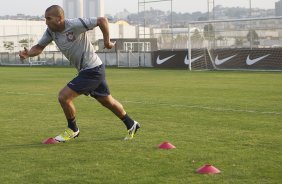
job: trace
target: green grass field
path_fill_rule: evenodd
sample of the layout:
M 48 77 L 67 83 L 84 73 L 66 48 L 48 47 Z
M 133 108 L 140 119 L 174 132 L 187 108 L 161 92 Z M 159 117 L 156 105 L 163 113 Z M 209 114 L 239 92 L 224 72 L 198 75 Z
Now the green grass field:
M 81 133 L 79 138 L 66 143 L 51 145 L 45 145 L 40 143 L 45 139 L 56 135 L 64 130 L 66 123 L 63 113 L 57 100 L 58 91 L 77 73 L 71 68 L 43 68 L 29 67 L 25 68 L 9 67 L 0 67 L 0 123 L 1 127 L 0 142 L 0 178 L 1 184 L 12 184 L 16 183 L 27 184 L 35 183 L 42 184 L 83 183 L 108 184 L 188 184 L 230 184 L 278 184 L 282 182 L 282 72 L 218 72 L 214 71 L 198 72 L 191 72 L 183 70 L 123 69 L 107 68 L 107 79 L 113 96 L 122 103 L 130 116 L 139 121 L 142 127 L 133 141 L 122 141 L 126 133 L 125 127 L 120 120 L 90 97 L 82 96 L 75 100 L 78 123 Z M 222 170 L 221 174 L 213 175 L 204 175 L 194 172 L 200 167 L 208 163 Z M 157 149 L 158 145 L 164 141 L 168 141 L 177 147 L 169 151 Z

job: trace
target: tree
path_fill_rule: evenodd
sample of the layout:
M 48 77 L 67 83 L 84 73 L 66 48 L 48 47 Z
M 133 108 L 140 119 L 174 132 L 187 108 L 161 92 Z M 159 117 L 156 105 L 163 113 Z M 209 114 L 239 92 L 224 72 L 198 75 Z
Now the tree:
M 257 33 L 254 29 L 250 29 L 247 35 L 247 39 L 251 44 L 251 45 L 255 44 L 253 45 L 258 45 L 258 43 L 259 37 Z
M 28 47 L 30 44 L 31 46 L 34 41 L 32 38 L 31 39 L 27 40 L 29 39 L 23 39 L 19 41 L 20 47 Z
M 10 51 L 14 50 L 14 42 L 12 41 L 3 41 L 3 45 L 6 49 Z
M 215 36 L 215 32 L 214 28 L 212 24 L 208 24 L 204 26 L 204 37 L 208 40 L 214 40 Z
M 217 43 L 217 45 L 219 40 L 219 46 L 226 46 L 227 42 L 226 38 L 224 36 L 220 35 L 216 37 Z
M 239 47 L 243 45 L 244 44 L 244 40 L 241 38 L 236 38 L 235 41 L 235 46 L 239 46 Z
M 187 47 L 188 36 L 186 35 L 180 35 L 178 34 L 174 40 L 173 45 L 174 43 L 174 48 L 177 48 L 175 49 L 179 48 L 183 48 Z
M 195 29 L 192 35 L 191 36 L 191 41 L 193 45 L 194 48 L 201 48 L 203 43 L 203 39 L 204 41 L 203 37 L 198 29 Z

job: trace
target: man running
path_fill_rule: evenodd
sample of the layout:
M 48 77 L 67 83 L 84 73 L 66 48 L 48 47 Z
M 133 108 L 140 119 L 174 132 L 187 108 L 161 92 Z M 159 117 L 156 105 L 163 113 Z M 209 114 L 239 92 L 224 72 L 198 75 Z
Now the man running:
M 64 18 L 64 11 L 59 5 L 53 5 L 46 9 L 45 14 L 46 24 L 48 27 L 39 42 L 29 50 L 25 48 L 19 53 L 20 59 L 25 59 L 29 57 L 33 57 L 39 55 L 50 42 L 54 41 L 60 50 L 70 62 L 74 64 L 78 72 L 78 76 L 71 80 L 59 93 L 58 100 L 62 108 L 68 123 L 68 128 L 61 134 L 60 134 L 54 138 L 60 142 L 64 142 L 79 136 L 80 131 L 76 123 L 76 110 L 73 101 L 75 98 L 83 94 L 85 95 L 89 95 L 94 98 L 104 106 L 110 110 L 119 118 L 123 121 L 128 131 L 127 136 L 123 139 L 128 140 L 133 138 L 136 131 L 140 128 L 140 124 L 129 117 L 123 107 L 122 104 L 112 97 L 109 90 L 105 77 L 105 69 L 104 65 L 96 53 L 88 37 L 86 32 L 93 29 L 98 26 L 103 34 L 104 44 L 105 48 L 110 49 L 114 47 L 114 43 L 110 41 L 108 21 L 107 19 L 103 17 L 67 19 Z

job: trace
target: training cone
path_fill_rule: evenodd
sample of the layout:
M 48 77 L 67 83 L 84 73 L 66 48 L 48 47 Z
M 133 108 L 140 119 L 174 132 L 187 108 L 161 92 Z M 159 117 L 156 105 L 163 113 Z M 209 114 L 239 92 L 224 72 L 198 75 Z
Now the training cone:
M 220 170 L 215 167 L 211 165 L 207 164 L 208 165 L 205 165 L 202 167 L 198 169 L 197 168 L 197 173 L 204 174 L 217 174 L 221 172 Z
M 160 144 L 159 147 L 161 149 L 172 149 L 177 148 L 175 146 L 168 142 L 164 142 Z
M 45 140 L 41 143 L 46 144 L 55 144 L 59 142 L 57 141 L 53 138 L 49 138 Z

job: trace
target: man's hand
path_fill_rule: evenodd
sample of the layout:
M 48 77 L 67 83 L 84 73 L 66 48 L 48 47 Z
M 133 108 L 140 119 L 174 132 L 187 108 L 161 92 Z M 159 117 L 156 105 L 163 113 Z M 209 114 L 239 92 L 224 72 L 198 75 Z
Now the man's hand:
M 106 43 L 104 43 L 104 48 L 111 49 L 115 46 L 116 42 L 112 42 L 110 41 Z
M 23 60 L 29 57 L 28 52 L 29 50 L 25 47 L 24 46 L 24 50 L 19 52 L 20 59 Z
M 45 47 L 46 46 L 42 46 L 38 44 L 36 45 L 35 45 L 29 50 L 25 47 L 24 46 L 24 50 L 19 52 L 20 59 L 23 60 L 29 57 L 33 57 L 38 55 L 41 54 Z

